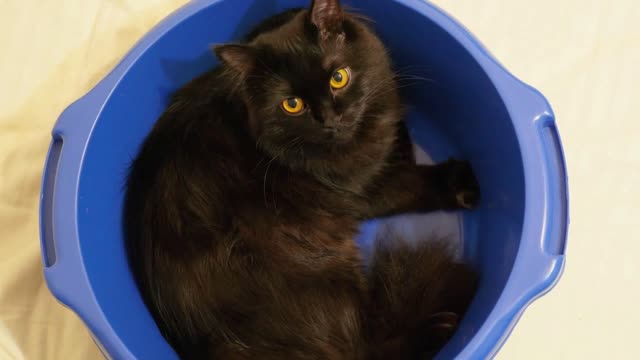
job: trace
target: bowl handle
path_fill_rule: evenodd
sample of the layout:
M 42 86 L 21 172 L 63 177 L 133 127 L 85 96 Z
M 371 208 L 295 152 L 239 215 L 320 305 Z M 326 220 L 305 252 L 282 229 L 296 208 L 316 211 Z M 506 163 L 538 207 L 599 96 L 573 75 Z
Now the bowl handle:
M 566 167 L 562 148 L 553 112 L 548 102 L 542 94 L 532 87 L 521 83 L 521 92 L 513 92 L 518 99 L 524 99 L 514 106 L 514 113 L 518 121 L 523 121 L 523 129 L 533 134 L 525 140 L 530 142 L 527 146 L 531 149 L 539 149 L 530 160 L 536 164 L 528 169 L 527 179 L 531 184 L 527 187 L 527 219 L 537 219 L 529 222 L 525 221 L 523 234 L 532 238 L 523 238 L 519 251 L 528 256 L 520 256 L 514 265 L 513 274 L 515 278 L 528 280 L 515 285 L 530 287 L 528 293 L 530 298 L 536 298 L 551 288 L 558 279 L 564 263 L 564 256 L 568 226 L 568 195 Z
M 524 122 L 528 131 L 532 132 L 534 136 L 529 136 L 529 148 L 538 149 L 536 164 L 540 164 L 536 170 L 537 174 L 528 174 L 532 180 L 533 185 L 528 189 L 533 191 L 527 194 L 527 200 L 531 203 L 536 202 L 533 208 L 542 213 L 542 223 L 543 231 L 541 244 L 537 244 L 538 251 L 551 257 L 564 256 L 569 219 L 567 173 L 563 150 L 553 112 L 548 102 L 540 92 L 524 83 L 519 87 L 524 91 L 519 95 L 523 100 L 516 108 L 517 113 Z M 538 194 L 544 194 L 544 198 L 540 199 Z
M 559 279 L 564 267 L 566 241 L 569 221 L 567 173 L 564 156 L 553 112 L 548 102 L 542 94 L 532 87 L 521 83 L 519 87 L 522 91 L 513 93 L 517 98 L 525 100 L 514 106 L 514 113 L 522 123 L 523 127 L 532 133 L 528 138 L 530 148 L 540 150 L 537 152 L 539 167 L 533 170 L 538 173 L 529 180 L 534 184 L 527 187 L 528 210 L 541 214 L 541 216 L 532 215 L 525 218 L 538 218 L 538 220 L 523 224 L 523 237 L 518 252 L 524 256 L 518 256 L 507 284 L 496 308 L 504 309 L 493 318 L 505 327 L 499 345 L 505 340 L 528 305 L 551 290 Z M 494 349 L 492 357 L 500 346 Z
M 90 93 L 67 107 L 60 116 L 52 132 L 52 140 L 47 157 L 41 190 L 40 213 L 40 237 L 45 279 L 50 290 L 59 301 L 80 313 L 86 311 L 91 302 L 87 300 L 91 295 L 88 279 L 82 262 L 77 223 L 77 194 L 83 151 L 93 122 L 88 120 L 97 116 L 98 108 Z
M 545 114 L 538 118 L 536 122 L 536 126 L 542 143 L 547 171 L 546 192 L 547 210 L 545 213 L 545 239 L 543 247 L 547 254 L 556 255 L 564 255 L 565 250 L 569 218 L 568 181 L 563 151 L 557 127 L 553 116 Z
M 568 195 L 566 170 L 563 151 L 553 113 L 546 99 L 535 89 L 525 85 L 527 93 L 521 98 L 532 100 L 518 112 L 527 124 L 526 128 L 534 134 L 529 137 L 529 148 L 538 149 L 536 166 L 529 170 L 538 174 L 527 174 L 528 181 L 533 184 L 526 187 L 527 194 L 526 219 L 523 225 L 523 235 L 516 260 L 501 300 L 507 300 L 504 309 L 511 309 L 507 312 L 517 318 L 531 302 L 545 294 L 558 282 L 564 266 L 566 241 L 568 226 Z

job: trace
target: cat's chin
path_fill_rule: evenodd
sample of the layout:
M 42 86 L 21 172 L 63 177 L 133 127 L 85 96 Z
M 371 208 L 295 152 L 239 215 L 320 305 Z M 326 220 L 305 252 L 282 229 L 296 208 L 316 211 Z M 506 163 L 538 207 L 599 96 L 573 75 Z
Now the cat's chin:
M 329 140 L 327 142 L 328 145 L 333 146 L 342 146 L 347 144 L 351 142 L 352 138 L 352 134 L 345 134 L 343 135 L 337 134 L 331 136 Z

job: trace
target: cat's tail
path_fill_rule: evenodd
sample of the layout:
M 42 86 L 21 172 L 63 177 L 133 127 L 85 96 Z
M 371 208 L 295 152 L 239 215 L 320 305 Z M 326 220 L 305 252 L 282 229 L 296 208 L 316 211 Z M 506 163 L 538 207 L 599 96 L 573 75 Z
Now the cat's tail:
M 369 331 L 369 359 L 431 359 L 451 337 L 475 294 L 477 283 L 477 275 L 471 268 L 455 260 L 453 253 L 445 241 L 429 239 L 415 244 L 409 244 L 399 239 L 385 238 L 383 242 L 379 241 L 372 256 L 369 272 L 369 304 L 367 312 L 367 327 Z

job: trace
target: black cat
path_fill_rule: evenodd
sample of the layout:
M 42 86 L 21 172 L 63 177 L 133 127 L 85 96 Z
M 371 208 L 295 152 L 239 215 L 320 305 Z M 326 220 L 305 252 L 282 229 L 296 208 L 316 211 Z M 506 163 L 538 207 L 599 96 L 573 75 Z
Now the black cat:
M 415 165 L 391 62 L 381 41 L 358 17 L 344 11 L 337 0 L 315 0 L 309 9 L 287 11 L 262 23 L 241 43 L 216 46 L 214 51 L 223 64 L 180 89 L 144 143 L 131 168 L 127 184 L 125 226 L 131 267 L 146 303 L 166 339 L 183 359 L 328 359 L 419 358 L 432 356 L 449 337 L 474 294 L 475 276 L 468 268 L 455 263 L 442 246 L 379 246 L 369 273 L 365 273 L 354 238 L 361 220 L 403 213 L 474 207 L 478 197 L 478 186 L 468 163 L 454 160 L 433 166 Z

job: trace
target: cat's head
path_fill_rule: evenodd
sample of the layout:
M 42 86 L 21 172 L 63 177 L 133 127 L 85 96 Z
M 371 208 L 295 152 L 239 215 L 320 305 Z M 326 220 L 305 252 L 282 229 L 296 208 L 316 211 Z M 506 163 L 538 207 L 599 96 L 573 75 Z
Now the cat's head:
M 216 46 L 215 51 L 233 79 L 238 91 L 243 97 L 249 113 L 249 127 L 259 146 L 272 155 L 295 161 L 300 157 L 327 156 L 327 151 L 352 146 L 367 129 L 374 126 L 380 115 L 399 105 L 391 64 L 384 46 L 372 31 L 356 16 L 345 12 L 337 0 L 314 0 L 309 9 L 290 13 L 269 20 L 250 36 L 246 43 Z

